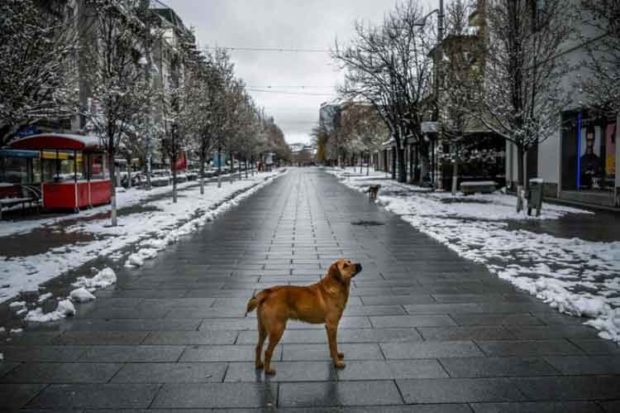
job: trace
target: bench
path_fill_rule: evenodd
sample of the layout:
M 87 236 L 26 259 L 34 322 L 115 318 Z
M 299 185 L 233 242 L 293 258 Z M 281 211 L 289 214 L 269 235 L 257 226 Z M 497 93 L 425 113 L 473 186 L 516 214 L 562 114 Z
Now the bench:
M 496 186 L 497 184 L 493 181 L 465 181 L 460 183 L 460 190 L 464 195 L 468 195 L 472 194 L 479 193 L 485 194 L 492 193 L 496 190 Z
M 3 211 L 10 211 L 14 209 L 18 206 L 23 210 L 27 207 L 31 208 L 34 206 L 39 207 L 41 197 L 39 191 L 33 187 L 26 185 L 10 185 L 12 186 L 3 185 L 0 194 L 0 220 L 2 220 Z

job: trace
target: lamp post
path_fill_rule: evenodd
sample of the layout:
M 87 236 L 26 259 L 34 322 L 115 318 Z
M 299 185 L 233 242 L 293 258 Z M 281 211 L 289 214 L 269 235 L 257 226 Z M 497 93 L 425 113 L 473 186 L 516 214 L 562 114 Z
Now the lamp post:
M 438 21 L 438 26 L 436 52 L 440 54 L 435 61 L 435 81 L 433 86 L 435 102 L 434 115 L 434 120 L 438 123 L 437 134 L 437 142 L 441 141 L 441 131 L 442 129 L 440 124 L 440 100 L 439 96 L 440 90 L 440 83 L 442 78 L 441 73 L 441 65 L 442 61 L 441 50 L 441 46 L 444 35 L 444 0 L 439 0 L 439 8 L 432 11 L 418 21 L 414 22 L 414 26 L 423 27 L 426 25 L 426 21 L 432 14 L 437 13 Z M 432 145 L 431 156 L 432 171 L 431 172 L 433 189 L 435 187 L 435 170 L 436 166 L 435 159 L 435 147 L 434 142 L 430 141 Z M 441 187 L 441 180 L 438 186 Z

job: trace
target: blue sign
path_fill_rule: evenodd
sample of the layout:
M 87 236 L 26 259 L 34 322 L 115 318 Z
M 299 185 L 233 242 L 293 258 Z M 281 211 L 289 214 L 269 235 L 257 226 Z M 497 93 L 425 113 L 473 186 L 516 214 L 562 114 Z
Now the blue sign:
M 36 127 L 32 126 L 28 126 L 26 127 L 20 128 L 16 133 L 15 135 L 19 137 L 25 137 L 35 135 L 40 133 L 40 132 Z
M 219 158 L 218 156 L 218 152 L 214 151 L 212 155 L 213 165 L 213 167 L 217 169 L 225 166 L 226 164 L 226 155 L 224 152 L 220 152 Z

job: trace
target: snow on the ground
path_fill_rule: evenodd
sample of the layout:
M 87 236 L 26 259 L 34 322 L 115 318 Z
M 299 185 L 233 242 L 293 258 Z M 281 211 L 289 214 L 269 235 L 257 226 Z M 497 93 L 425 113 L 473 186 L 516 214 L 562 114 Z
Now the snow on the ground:
M 95 240 L 52 249 L 42 254 L 22 257 L 0 258 L 3 263 L 0 272 L 0 302 L 7 300 L 22 291 L 33 291 L 42 283 L 99 257 L 125 258 L 120 252 L 130 246 L 139 246 L 126 262 L 128 266 L 140 266 L 147 259 L 153 258 L 156 252 L 177 241 L 179 237 L 190 233 L 214 218 L 218 214 L 235 205 L 238 200 L 257 190 L 281 174 L 282 169 L 267 173 L 259 173 L 246 179 L 236 180 L 232 183 L 223 181 L 220 189 L 214 182 L 205 186 L 205 195 L 200 195 L 199 187 L 192 187 L 179 193 L 178 201 L 175 205 L 170 198 L 140 204 L 148 207 L 146 212 L 135 213 L 119 217 L 119 226 L 110 228 L 108 218 L 80 222 L 65 229 L 68 232 L 79 232 L 95 234 Z M 132 195 L 132 202 L 152 196 L 154 192 L 140 191 L 146 194 Z M 118 206 L 126 206 L 120 198 Z M 88 284 L 75 286 L 90 288 Z M 23 227 L 22 223 L 17 223 L 18 227 Z
M 515 197 L 501 193 L 467 196 L 432 191 L 387 180 L 384 172 L 373 172 L 368 176 L 354 172 L 350 169 L 327 169 L 348 186 L 364 192 L 370 184 L 381 184 L 377 203 L 398 215 L 417 229 L 444 244 L 464 258 L 483 264 L 493 273 L 546 302 L 552 307 L 565 314 L 591 318 L 585 323 L 600 330 L 599 336 L 620 342 L 620 242 L 595 242 L 574 238 L 569 239 L 523 230 L 509 229 L 509 223 L 527 220 L 542 220 L 557 219 L 569 213 L 591 213 L 579 209 L 545 203 L 540 217 L 528 216 L 523 212 L 517 214 Z
M 56 310 L 46 313 L 44 313 L 43 309 L 39 307 L 33 310 L 29 311 L 25 318 L 26 321 L 33 322 L 44 322 L 55 321 L 71 316 L 75 315 L 76 310 L 74 305 L 70 299 L 64 299 L 66 300 L 59 301 Z
M 94 216 L 109 211 L 109 205 L 104 205 L 80 211 L 79 215 L 67 214 L 49 218 L 43 218 L 33 217 L 33 219 L 13 222 L 9 221 L 2 221 L 0 224 L 0 237 L 23 234 L 28 233 L 37 228 L 58 224 L 67 221 L 81 218 Z M 171 186 L 163 186 L 161 187 L 154 187 L 149 191 L 139 188 L 132 188 L 128 189 L 122 188 L 117 188 L 117 205 L 118 209 L 138 205 L 155 196 L 165 194 L 171 191 Z M 183 183 L 178 183 L 177 187 L 179 190 L 198 185 L 197 181 L 191 181 Z

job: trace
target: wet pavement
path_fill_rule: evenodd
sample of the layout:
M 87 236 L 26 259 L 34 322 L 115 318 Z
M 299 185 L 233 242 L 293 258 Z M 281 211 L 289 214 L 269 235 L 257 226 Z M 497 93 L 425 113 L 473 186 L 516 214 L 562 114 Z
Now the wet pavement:
M 596 337 L 595 330 L 581 325 L 582 320 L 564 316 L 488 273 L 484 267 L 466 261 L 396 217 L 369 203 L 364 195 L 349 189 L 319 169 L 293 169 L 196 233 L 140 269 L 120 272 L 116 288 L 98 292 L 96 302 L 79 306 L 77 318 L 29 329 L 0 345 L 0 407 L 35 410 L 210 409 L 236 408 L 251 411 L 331 411 L 442 412 L 551 411 L 574 412 L 619 411 L 620 391 L 620 347 Z M 291 322 L 274 356 L 277 375 L 270 379 L 254 369 L 252 360 L 257 336 L 255 314 L 243 317 L 246 302 L 255 290 L 277 284 L 304 284 L 316 281 L 334 259 L 343 256 L 362 262 L 365 270 L 356 277 L 338 336 L 341 351 L 345 352 L 346 369 L 337 372 L 330 364 L 324 327 Z

